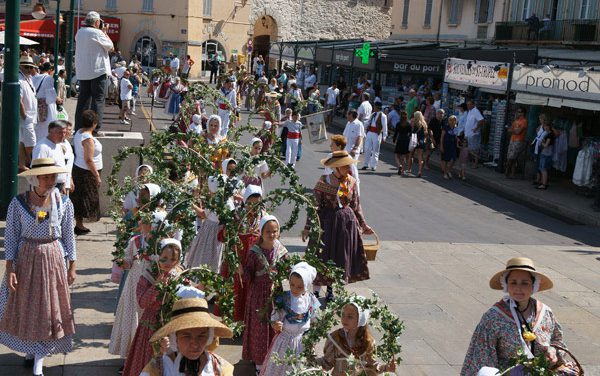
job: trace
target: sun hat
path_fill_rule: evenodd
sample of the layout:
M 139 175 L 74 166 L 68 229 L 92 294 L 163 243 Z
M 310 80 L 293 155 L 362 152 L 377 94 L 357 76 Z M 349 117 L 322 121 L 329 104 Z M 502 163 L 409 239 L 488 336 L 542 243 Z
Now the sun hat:
M 279 98 L 280 94 L 274 91 L 272 91 L 267 93 L 266 92 L 265 97 L 274 98 Z
M 323 166 L 332 168 L 345 166 L 358 163 L 358 161 L 353 158 L 349 156 L 348 151 L 334 151 L 331 156 L 331 157 L 323 159 L 320 161 Z
M 68 171 L 66 168 L 57 166 L 56 161 L 52 158 L 39 158 L 33 160 L 30 169 L 20 173 L 18 176 L 26 177 L 27 176 L 37 176 L 50 174 L 67 173 Z
M 33 61 L 33 60 L 30 56 L 26 55 L 25 56 L 21 56 L 19 60 L 19 65 L 29 66 L 36 67 L 36 66 Z
M 197 298 L 188 298 L 186 299 L 181 299 L 175 302 L 172 309 L 170 321 L 154 333 L 150 340 L 152 342 L 158 341 L 162 338 L 181 330 L 196 328 L 213 328 L 215 337 L 232 338 L 233 334 L 231 329 L 219 321 L 213 318 L 208 312 L 208 306 L 205 299 Z
M 502 281 L 510 271 L 517 270 L 521 270 L 529 272 L 533 275 L 536 280 L 535 284 L 539 283 L 539 287 L 536 291 L 542 291 L 550 289 L 553 287 L 553 282 L 545 275 L 537 271 L 532 260 L 524 257 L 515 257 L 517 258 L 512 258 L 507 261 L 505 269 L 496 273 L 490 280 L 489 284 L 492 289 L 499 290 L 503 290 L 504 288 Z

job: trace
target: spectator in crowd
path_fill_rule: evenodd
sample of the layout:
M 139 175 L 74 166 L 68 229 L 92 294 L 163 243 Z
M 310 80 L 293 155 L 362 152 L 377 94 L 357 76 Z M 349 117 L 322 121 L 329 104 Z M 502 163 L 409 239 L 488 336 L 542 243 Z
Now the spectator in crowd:
M 427 124 L 424 119 L 423 115 L 420 111 L 416 111 L 414 114 L 411 125 L 411 136 L 415 133 L 417 141 L 414 149 L 410 151 L 408 170 L 408 172 L 412 174 L 412 164 L 414 159 L 416 158 L 418 162 L 418 172 L 417 177 L 422 177 L 423 163 L 423 157 L 424 151 L 426 147 L 425 142 L 428 132 Z
M 311 69 L 309 74 L 305 77 L 304 84 L 304 89 L 307 93 L 308 95 L 309 90 L 314 87 L 317 83 L 317 78 L 314 69 Z
M 66 99 L 66 71 L 64 70 L 60 70 L 58 76 L 58 83 L 57 98 L 61 100 L 63 104 Z
M 126 125 L 130 124 L 131 120 L 128 116 L 131 108 L 131 105 L 133 86 L 130 80 L 131 73 L 128 68 L 124 73 L 120 81 L 120 90 L 121 108 L 119 116 L 121 123 Z
M 20 140 L 19 161 L 19 171 L 26 171 L 32 160 L 32 151 L 36 143 L 36 137 L 35 126 L 38 114 L 36 94 L 35 89 L 31 77 L 35 66 L 31 57 L 27 56 L 22 56 L 19 61 L 20 107 L 19 140 Z
M 456 116 L 453 115 L 449 117 L 447 124 L 442 125 L 442 129 L 440 143 L 441 161 L 442 171 L 444 175 L 444 179 L 451 179 L 452 177 L 453 166 L 457 158 L 457 139 L 455 131 L 457 120 Z
M 543 125 L 544 135 L 541 142 L 541 147 L 539 163 L 539 170 L 541 177 L 540 185 L 537 186 L 537 189 L 545 190 L 548 186 L 548 170 L 552 167 L 555 137 L 554 131 L 550 121 L 545 121 Z
M 409 120 L 412 120 L 414 113 L 414 112 L 418 110 L 418 101 L 416 92 L 414 89 L 410 89 L 409 92 L 409 98 L 410 98 L 407 104 L 406 105 L 406 109 L 407 115 Z
M 481 113 L 477 108 L 473 100 L 469 99 L 467 103 L 468 112 L 466 117 L 464 135 L 467 137 L 470 153 L 473 158 L 473 163 L 472 168 L 476 168 L 478 167 L 481 142 L 481 129 L 485 122 L 484 118 Z
M 217 83 L 218 78 L 219 62 L 218 54 L 214 53 L 209 63 L 210 73 L 209 82 L 210 84 L 215 83 Z
M 104 108 L 107 83 L 107 77 L 111 72 L 110 62 L 108 54 L 114 47 L 113 43 L 107 34 L 107 25 L 104 25 L 97 12 L 91 11 L 86 16 L 85 21 L 85 26 L 78 30 L 76 37 L 75 63 L 79 85 L 79 94 L 77 104 L 75 119 L 75 131 L 79 130 L 83 126 L 82 119 L 83 113 L 86 109 L 90 109 L 97 114 L 98 123 L 94 130 L 96 135 L 101 128 L 104 112 Z
M 358 115 L 358 119 L 362 122 L 365 129 L 368 128 L 370 120 L 371 120 L 371 116 L 373 109 L 369 101 L 371 96 L 367 93 L 363 93 L 361 96 L 361 103 L 357 109 Z
M 63 195 L 68 195 L 71 190 L 72 182 L 71 176 L 72 164 L 72 159 L 69 167 L 67 164 L 68 160 L 68 150 L 64 144 L 67 135 L 69 123 L 63 120 L 54 120 L 48 126 L 48 131 L 47 136 L 37 142 L 32 154 L 32 159 L 47 158 L 51 158 L 55 161 L 57 166 L 66 170 L 66 172 L 58 174 L 56 184 L 56 186 Z
M 394 142 L 396 143 L 395 150 L 395 157 L 398 168 L 398 175 L 404 176 L 408 173 L 409 157 L 410 153 L 409 148 L 409 142 L 412 135 L 410 121 L 409 123 L 406 111 L 400 111 L 400 121 L 397 123 L 394 134 Z
M 516 117 L 508 131 L 510 135 L 510 141 L 508 149 L 506 170 L 505 173 L 506 177 L 515 178 L 517 163 L 518 158 L 525 149 L 525 139 L 528 127 L 528 123 L 525 109 L 521 107 L 516 111 Z
M 37 80 L 36 89 L 36 94 L 38 105 L 38 120 L 35 128 L 36 136 L 36 141 L 46 138 L 49 123 L 57 119 L 57 105 L 61 105 L 63 102 L 58 97 L 55 89 L 53 76 L 54 72 L 54 67 L 50 62 L 44 63 L 40 69 L 41 74 Z
M 192 67 L 195 63 L 195 62 L 191 57 L 190 55 L 186 55 L 186 57 L 184 61 L 182 70 L 181 77 L 185 79 L 189 78 L 189 75 Z
M 318 85 L 315 83 L 308 91 L 308 106 L 307 104 L 308 114 L 317 112 L 320 104 L 320 90 L 318 89 Z
M 457 135 L 464 134 L 465 126 L 468 113 L 468 111 L 466 103 L 461 103 L 458 108 L 458 116 L 457 114 L 458 121 L 458 125 L 456 129 L 456 133 Z
M 540 29 L 541 24 L 539 19 L 535 13 L 532 13 L 530 17 L 525 20 L 527 22 L 528 28 L 528 39 L 531 40 L 537 40 L 539 36 L 538 34 Z M 532 37 L 533 34 L 533 39 Z
M 349 110 L 346 116 L 347 122 L 343 134 L 346 140 L 346 144 L 345 149 L 351 157 L 358 161 L 359 159 L 361 147 L 366 135 L 363 125 L 358 119 L 358 114 L 356 110 Z M 360 180 L 358 170 L 355 163 L 351 167 L 351 172 L 357 183 L 357 191 L 360 196 Z
M 93 221 L 98 221 L 100 217 L 99 202 L 99 188 L 102 182 L 101 177 L 101 172 L 103 167 L 102 152 L 102 144 L 92 135 L 98 123 L 98 115 L 91 110 L 85 110 L 82 115 L 82 128 L 77 131 L 74 136 L 73 142 L 75 150 L 75 159 L 72 174 L 75 185 L 77 188 L 71 195 L 74 207 L 76 224 L 75 227 L 75 235 L 81 235 L 86 234 L 91 231 L 83 225 L 84 218 Z
M 340 90 L 337 86 L 336 81 L 326 90 L 326 109 L 331 111 L 327 113 L 326 124 L 331 126 L 336 108 L 339 103 L 339 98 Z
M 180 61 L 178 57 L 171 52 L 169 55 L 170 59 L 170 65 L 171 75 L 174 77 L 178 76 L 179 72 L 180 65 Z

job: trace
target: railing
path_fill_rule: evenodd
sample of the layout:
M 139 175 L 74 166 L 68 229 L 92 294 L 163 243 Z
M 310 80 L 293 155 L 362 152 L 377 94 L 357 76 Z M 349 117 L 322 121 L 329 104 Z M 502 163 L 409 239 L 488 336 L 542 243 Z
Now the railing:
M 596 44 L 600 43 L 600 20 L 596 19 L 585 20 L 586 19 L 571 20 L 541 21 L 538 29 L 531 28 L 526 21 L 512 22 L 496 22 L 495 38 L 496 42 L 519 42 L 557 44 Z

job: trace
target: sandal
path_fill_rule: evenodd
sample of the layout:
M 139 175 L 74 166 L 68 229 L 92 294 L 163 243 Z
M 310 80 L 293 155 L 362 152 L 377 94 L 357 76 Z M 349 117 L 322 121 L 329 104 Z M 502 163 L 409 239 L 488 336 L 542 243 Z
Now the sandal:
M 535 188 L 541 190 L 545 190 L 547 189 L 547 185 L 544 185 L 542 184 L 538 186 Z

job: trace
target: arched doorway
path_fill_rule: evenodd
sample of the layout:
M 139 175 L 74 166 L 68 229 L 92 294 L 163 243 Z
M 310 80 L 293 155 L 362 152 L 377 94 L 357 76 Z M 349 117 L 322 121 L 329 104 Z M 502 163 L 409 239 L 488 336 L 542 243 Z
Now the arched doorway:
M 153 68 L 157 66 L 157 46 L 155 42 L 151 37 L 147 36 L 143 36 L 137 40 L 134 48 L 134 52 L 143 67 L 148 68 Z
M 278 29 L 276 21 L 270 16 L 264 15 L 257 19 L 254 26 L 253 41 L 253 57 L 262 55 L 266 62 L 268 68 L 274 66 L 270 62 L 269 56 L 270 46 L 271 42 L 277 41 Z
M 213 57 L 216 53 L 220 62 L 226 62 L 227 60 L 226 51 L 223 45 L 219 42 L 215 40 L 208 40 L 202 43 L 202 49 L 203 52 L 202 57 L 202 70 L 210 70 L 208 63 Z

